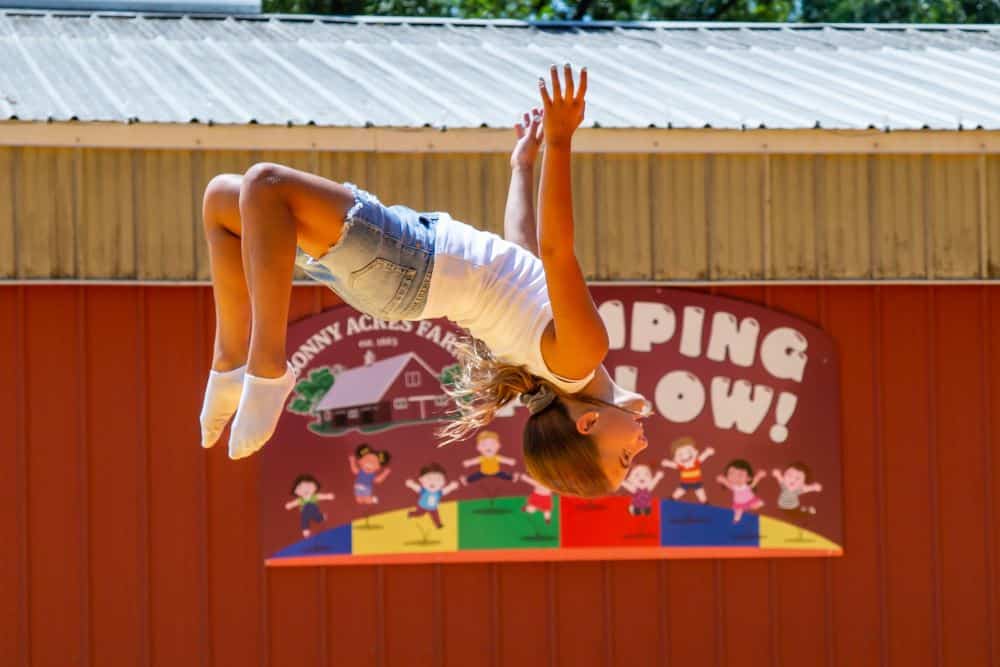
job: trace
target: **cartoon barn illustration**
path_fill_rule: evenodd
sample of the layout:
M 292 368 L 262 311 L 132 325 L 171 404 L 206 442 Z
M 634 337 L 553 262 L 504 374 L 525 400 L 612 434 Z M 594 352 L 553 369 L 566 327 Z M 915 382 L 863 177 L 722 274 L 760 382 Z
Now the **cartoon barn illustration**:
M 368 429 L 392 423 L 418 422 L 442 419 L 450 400 L 442 389 L 439 377 L 417 354 L 410 352 L 376 361 L 374 352 L 369 350 L 365 355 L 365 365 L 345 370 L 337 375 L 334 384 L 313 410 L 319 419 L 315 430 L 326 432 L 337 432 L 356 427 Z

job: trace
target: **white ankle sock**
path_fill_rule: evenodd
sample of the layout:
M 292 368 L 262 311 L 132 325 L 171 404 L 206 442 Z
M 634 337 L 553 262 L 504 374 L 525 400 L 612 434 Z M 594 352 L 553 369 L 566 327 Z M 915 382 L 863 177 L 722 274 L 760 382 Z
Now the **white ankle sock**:
M 230 419 L 237 409 L 241 396 L 246 365 L 239 368 L 223 372 L 212 370 L 207 383 L 202 410 L 200 415 L 202 447 L 208 448 L 214 445 Z
M 295 385 L 295 378 L 289 366 L 284 375 L 277 378 L 263 378 L 245 374 L 242 393 L 230 435 L 229 444 L 229 456 L 232 460 L 249 456 L 261 448 L 272 436 L 285 406 L 285 401 Z

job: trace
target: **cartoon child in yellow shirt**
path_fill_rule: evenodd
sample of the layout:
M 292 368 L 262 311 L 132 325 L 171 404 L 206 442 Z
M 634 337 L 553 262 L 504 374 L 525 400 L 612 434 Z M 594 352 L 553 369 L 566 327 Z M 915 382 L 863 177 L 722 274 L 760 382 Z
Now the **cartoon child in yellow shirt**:
M 508 481 L 517 481 L 518 473 L 511 474 L 501 469 L 502 465 L 512 466 L 517 463 L 515 459 L 498 455 L 501 446 L 498 433 L 490 431 L 481 431 L 477 437 L 477 450 L 480 456 L 463 461 L 462 465 L 467 468 L 479 465 L 479 470 L 466 477 L 461 477 L 460 481 L 465 485 L 489 478 L 498 478 Z

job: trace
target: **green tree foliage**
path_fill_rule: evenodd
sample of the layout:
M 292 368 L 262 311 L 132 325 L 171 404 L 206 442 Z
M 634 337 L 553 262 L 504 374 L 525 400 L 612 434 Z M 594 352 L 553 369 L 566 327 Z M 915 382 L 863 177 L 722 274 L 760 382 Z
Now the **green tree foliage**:
M 448 387 L 452 386 L 457 378 L 460 376 L 461 370 L 461 366 L 458 364 L 453 364 L 442 369 L 440 373 L 439 380 L 443 386 Z
M 334 384 L 335 378 L 330 369 L 326 367 L 312 370 L 307 378 L 299 381 L 294 388 L 296 393 L 288 409 L 292 412 L 299 414 L 311 414 L 314 408 Z
M 355 15 L 474 18 L 506 18 L 532 20 L 656 20 L 839 22 L 972 23 L 1000 23 L 1000 0 L 800 0 L 646 0 L 304 0 L 264 0 L 264 12 Z

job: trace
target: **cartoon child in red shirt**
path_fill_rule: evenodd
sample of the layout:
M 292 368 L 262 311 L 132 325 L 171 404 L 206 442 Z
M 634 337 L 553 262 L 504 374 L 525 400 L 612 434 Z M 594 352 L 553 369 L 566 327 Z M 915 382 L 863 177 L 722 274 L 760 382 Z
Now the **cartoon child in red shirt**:
M 707 498 L 703 483 L 701 464 L 716 452 L 712 447 L 707 447 L 699 453 L 694 439 L 690 437 L 683 437 L 673 442 L 670 449 L 671 459 L 664 459 L 661 463 L 662 467 L 679 470 L 680 476 L 680 483 L 671 497 L 675 500 L 679 500 L 689 492 L 694 492 L 699 502 L 703 504 L 707 502 Z
M 533 490 L 522 508 L 522 512 L 533 514 L 537 512 L 542 512 L 546 524 L 551 523 L 551 519 L 553 504 L 553 495 L 551 491 L 529 476 L 525 473 L 521 473 L 518 477 L 519 481 L 522 481 L 532 486 Z

